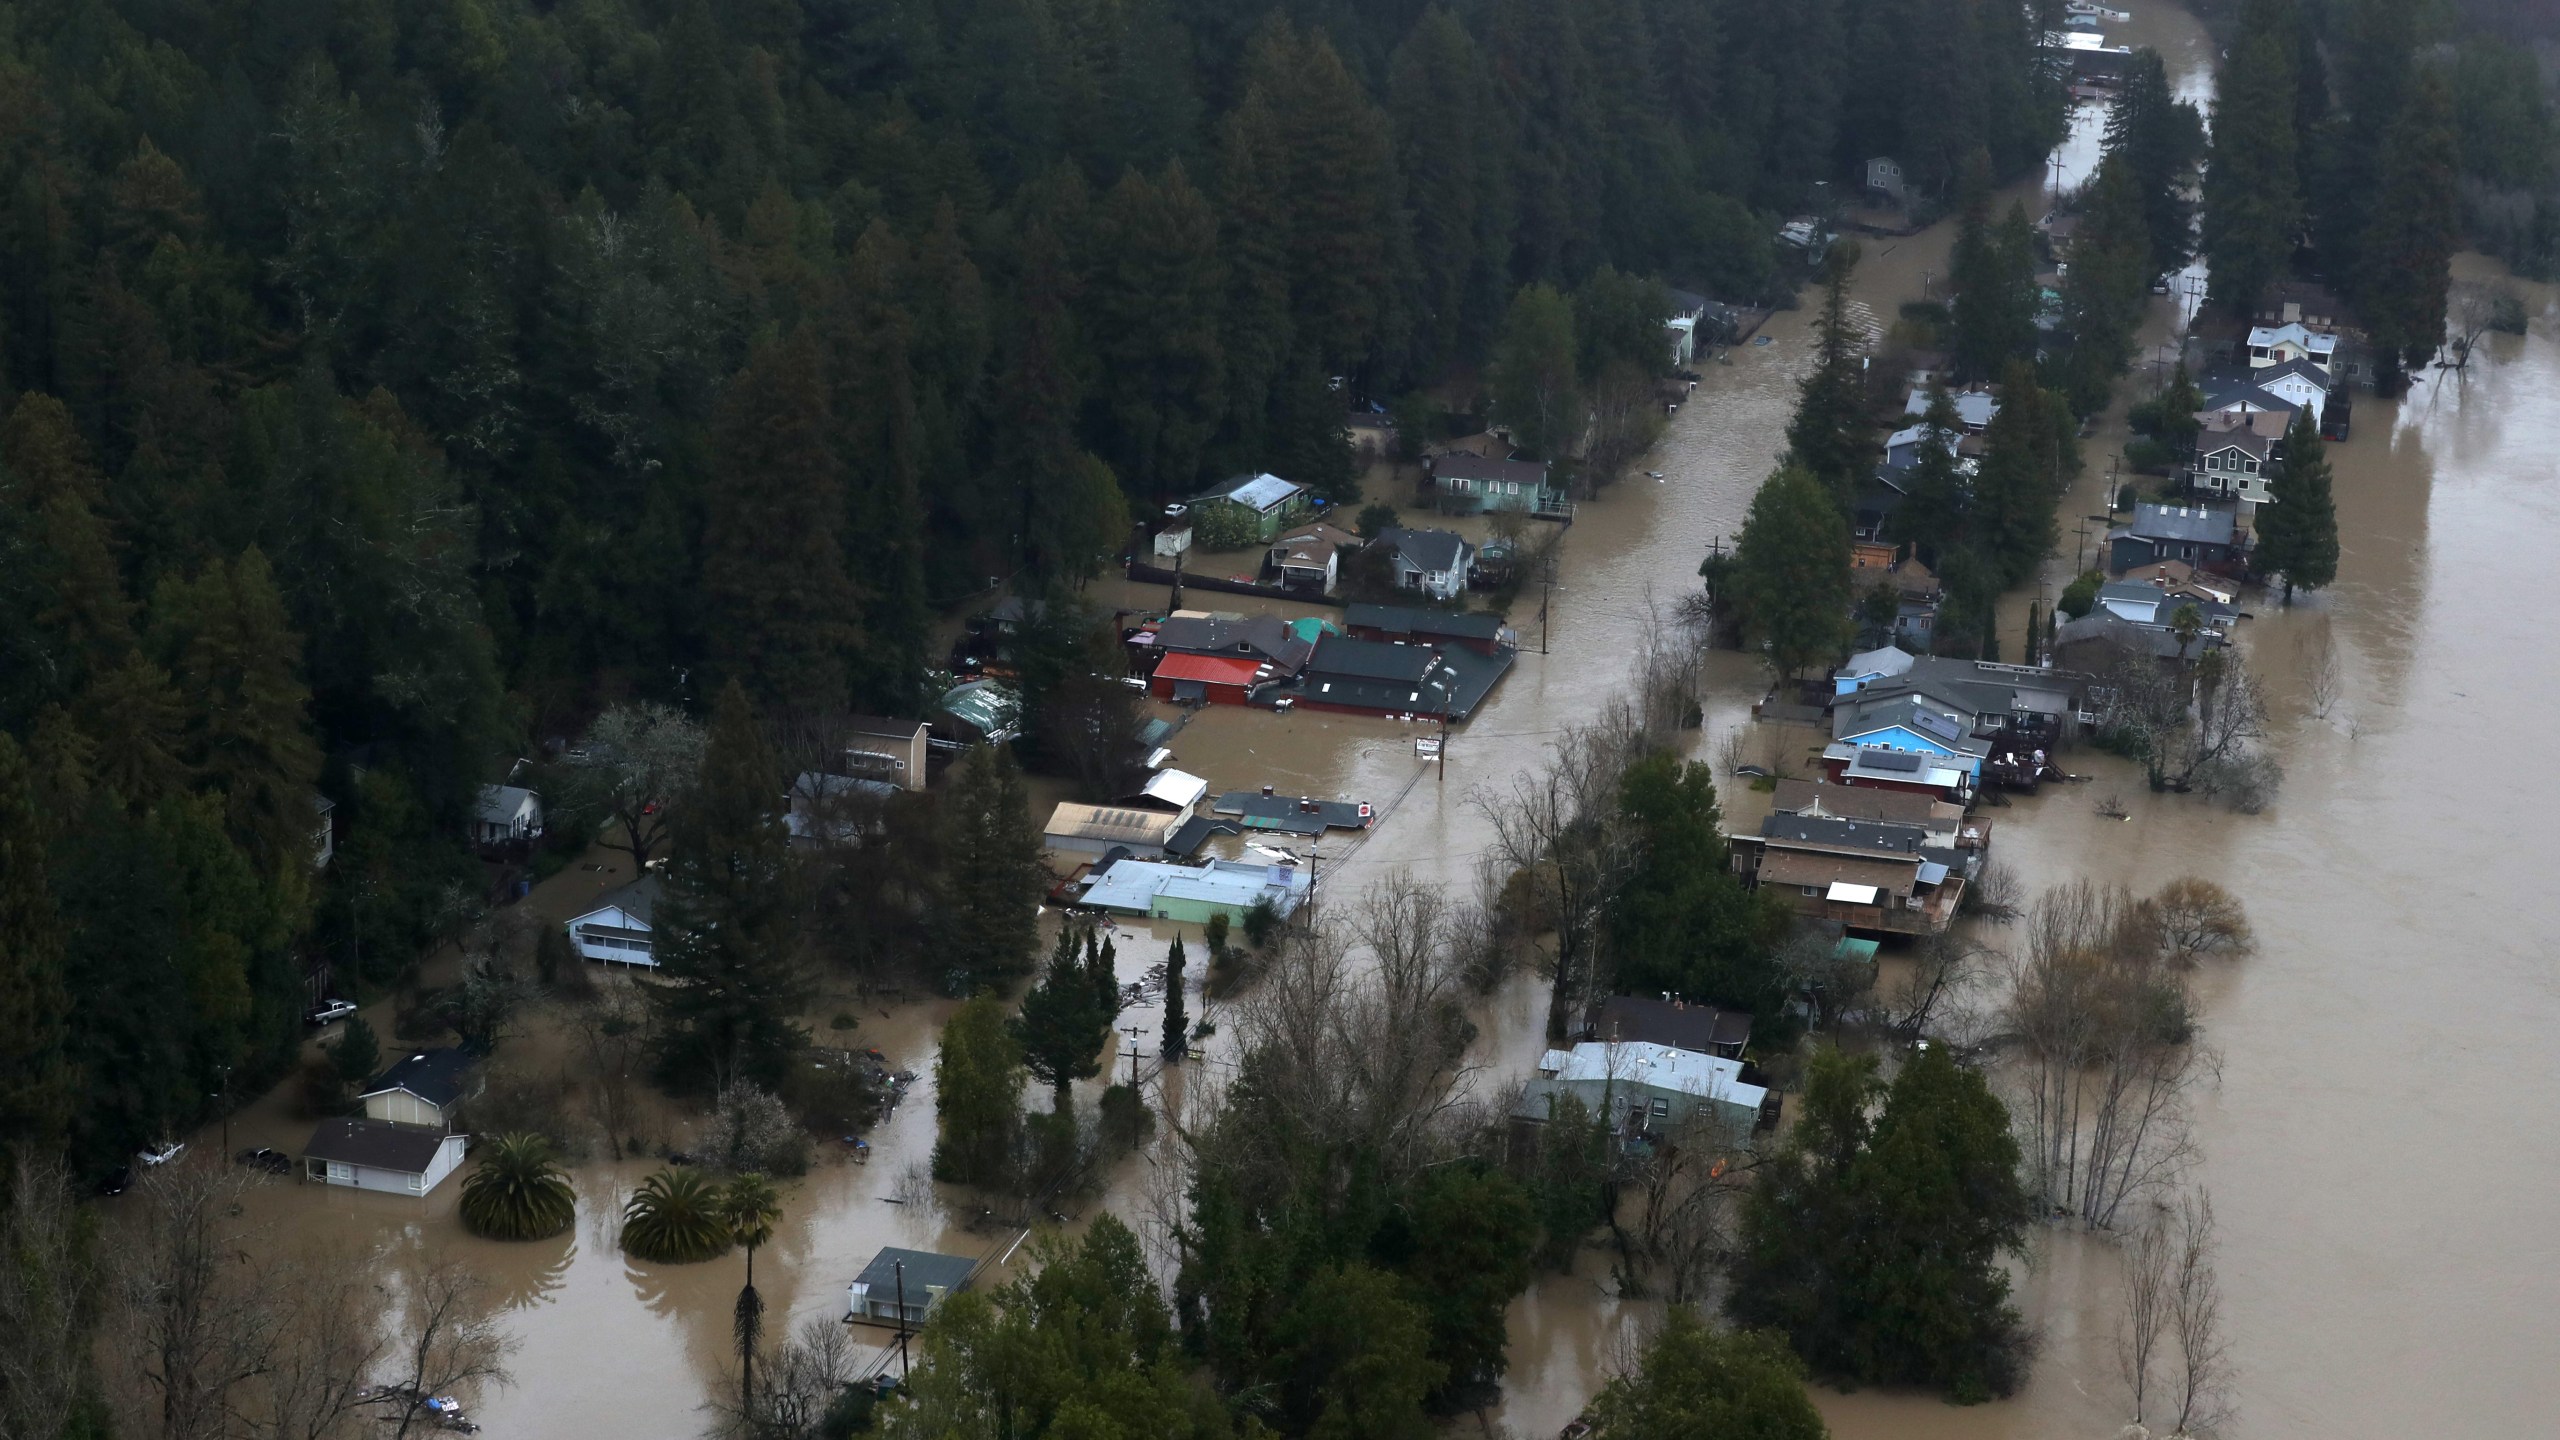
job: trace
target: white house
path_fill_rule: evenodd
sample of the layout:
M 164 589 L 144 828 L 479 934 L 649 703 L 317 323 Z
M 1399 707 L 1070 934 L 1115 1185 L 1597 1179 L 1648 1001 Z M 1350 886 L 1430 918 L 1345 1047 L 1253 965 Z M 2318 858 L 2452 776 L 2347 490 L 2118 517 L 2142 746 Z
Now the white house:
M 1878 156 L 1867 160 L 1865 167 L 1865 186 L 1869 204 L 1899 206 L 1908 203 L 1908 188 L 1905 171 L 1898 161 L 1892 157 Z
M 1455 599 L 1465 591 L 1473 571 L 1474 549 L 1454 531 L 1389 527 L 1381 532 L 1377 542 L 1389 546 L 1396 587 L 1422 593 L 1441 600 Z
M 1606 1120 L 1613 1131 L 1628 1137 L 1666 1131 L 1686 1112 L 1709 1112 L 1734 1135 L 1747 1135 L 1757 1126 L 1767 1090 L 1743 1081 L 1740 1060 L 1648 1042 L 1585 1041 L 1567 1049 L 1545 1051 L 1537 1066 L 1542 1091 L 1574 1094 L 1594 1117 Z
M 1150 775 L 1141 790 L 1133 794 L 1120 797 L 1113 803 L 1118 806 L 1170 815 L 1177 820 L 1186 820 L 1196 813 L 1208 792 L 1208 782 L 1203 778 L 1180 769 L 1164 768 Z
M 652 917 L 660 886 L 659 878 L 654 873 L 602 896 L 598 907 L 566 922 L 573 945 L 586 960 L 653 967 L 658 963 L 653 952 Z
M 2272 326 L 2264 325 L 2252 327 L 2247 338 L 2250 366 L 2255 369 L 2277 366 L 2296 360 L 2309 360 L 2327 374 L 2335 355 L 2338 340 L 2335 335 L 2314 330 L 2297 321 Z
M 1269 561 L 1278 569 L 1284 586 L 1331 594 L 1339 579 L 1339 557 L 1345 550 L 1356 550 L 1362 542 L 1357 535 L 1321 521 L 1296 526 L 1280 536 L 1270 548 Z
M 423 1195 L 431 1192 L 463 1163 L 468 1137 L 458 1133 L 441 1133 L 368 1118 L 339 1118 L 322 1121 L 306 1144 L 304 1155 L 306 1176 L 315 1182 L 394 1194 Z
M 543 828 L 543 807 L 539 796 L 531 790 L 503 784 L 484 784 L 478 790 L 473 836 L 476 845 L 489 846 L 527 842 L 540 838 Z
M 441 1047 L 412 1054 L 386 1069 L 360 1096 L 367 1118 L 438 1131 L 450 1129 L 460 1105 L 481 1087 L 472 1058 L 457 1048 Z
M 2328 371 L 2321 364 L 2308 360 L 2298 359 L 2254 370 L 2251 377 L 2256 388 L 2311 414 L 2315 425 L 2321 423 L 2332 382 Z

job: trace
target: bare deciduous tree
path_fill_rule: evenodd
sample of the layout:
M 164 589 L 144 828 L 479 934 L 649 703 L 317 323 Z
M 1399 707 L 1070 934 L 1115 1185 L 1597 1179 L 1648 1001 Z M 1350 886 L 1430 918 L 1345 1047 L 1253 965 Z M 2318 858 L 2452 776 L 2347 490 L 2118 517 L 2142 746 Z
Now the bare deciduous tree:
M 0 1425 L 0 1438 L 46 1440 L 69 1433 L 70 1422 L 81 1401 L 88 1356 L 88 1316 L 99 1302 L 103 1278 L 84 1233 L 70 1176 L 57 1162 L 32 1162 L 22 1155 L 12 1165 L 5 1208 L 0 1208 L 0 1337 Z
M 572 1025 L 588 1067 L 586 1093 L 592 1117 L 605 1132 L 614 1160 L 625 1159 L 625 1141 L 635 1133 L 639 1111 L 635 1086 L 646 1062 L 647 1008 L 628 984 L 610 983 L 571 1014 Z
M 1990 975 L 1992 953 L 1952 933 L 1926 937 L 1913 951 L 1907 970 L 1885 992 L 1883 1003 L 1887 1027 L 1906 1040 L 1933 1037 L 1962 1046 L 1979 1040 L 1984 1022 L 1980 1000 Z
M 128 1362 L 128 1433 L 156 1432 L 165 1440 L 214 1440 L 225 1435 L 242 1386 L 265 1367 L 275 1346 L 278 1318 L 242 1245 L 241 1202 L 248 1180 L 217 1157 L 198 1155 L 153 1168 L 137 1188 L 140 1215 L 119 1249 L 119 1338 Z
M 406 1278 L 401 1338 L 397 1353 L 397 1382 L 417 1396 L 456 1396 L 467 1404 L 475 1402 L 482 1388 L 512 1382 L 504 1362 L 516 1345 L 494 1318 L 488 1284 L 459 1259 L 416 1257 Z M 392 1440 L 404 1440 L 423 1419 L 423 1409 L 414 1405 L 401 1413 Z
M 371 1428 L 358 1405 L 370 1389 L 368 1378 L 389 1349 L 379 1309 L 380 1300 L 360 1255 L 324 1249 L 271 1264 L 261 1278 L 261 1290 L 279 1312 L 270 1361 L 247 1387 L 240 1428 L 258 1440 L 340 1440 Z
M 2174 1184 L 2195 1156 L 2187 1121 L 2187 1092 L 2213 1062 L 2194 1042 L 2183 974 L 2162 962 L 2157 907 L 2118 888 L 2083 881 L 2046 891 L 2032 911 L 2025 950 L 2011 960 L 2008 1028 L 2019 1053 L 2011 1078 L 2020 1093 L 2011 1113 L 2020 1130 L 2030 1186 L 2053 1213 L 2074 1215 L 2090 1228 L 2110 1228 L 2125 1204 Z
M 753 1420 L 749 1420 L 734 1394 L 721 1406 L 724 1433 L 762 1438 L 817 1436 L 832 1405 L 860 1371 L 860 1358 L 848 1327 L 829 1314 L 809 1316 L 786 1343 L 768 1353 L 757 1367 L 760 1377 Z
M 2133 1423 L 2146 1421 L 2153 1396 L 2152 1386 L 2164 1339 L 2168 1339 L 2173 1297 L 2173 1245 L 2165 1222 L 2166 1212 L 2156 1212 L 2127 1238 L 2121 1257 L 2124 1297 L 2116 1341 L 2120 1371 L 2127 1387 Z
M 2184 966 L 2212 956 L 2236 958 L 2255 951 L 2254 933 L 2239 899 L 2223 886 L 2201 877 L 2183 877 L 2169 882 L 2148 902 L 2163 958 Z
M 2234 1415 L 2233 1370 L 2222 1325 L 2216 1264 L 2219 1242 L 2210 1197 L 2200 1192 L 2184 1198 L 2175 1211 L 2171 1292 L 2172 1317 L 2180 1351 L 2173 1392 L 2178 1407 L 2172 1433 L 2183 1436 L 2209 1436 L 2228 1424 Z
M 1733 1215 L 1748 1180 L 1747 1135 L 1737 1135 L 1707 1108 L 1700 1108 L 1655 1136 L 1650 1151 L 1630 1161 L 1621 1180 L 1622 1192 L 1634 1200 L 1635 1226 L 1628 1238 L 1630 1257 L 1642 1278 L 1677 1306 L 1702 1297 L 1712 1282 L 1719 1261 L 1731 1243 Z

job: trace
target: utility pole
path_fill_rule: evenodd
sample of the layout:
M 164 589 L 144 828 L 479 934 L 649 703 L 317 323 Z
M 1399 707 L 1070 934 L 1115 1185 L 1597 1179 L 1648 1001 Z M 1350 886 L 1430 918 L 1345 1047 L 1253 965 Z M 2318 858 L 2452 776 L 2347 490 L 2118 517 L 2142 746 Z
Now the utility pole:
M 898 1343 L 902 1386 L 908 1380 L 909 1368 L 907 1309 L 904 1300 L 903 1275 L 903 1259 L 893 1261 L 896 1279 L 896 1298 L 898 1318 Z
M 221 1121 L 221 1155 L 226 1158 L 230 1155 L 229 1136 L 229 1121 L 231 1117 L 231 1107 L 228 1084 L 232 1066 L 224 1065 L 219 1068 L 222 1087 L 220 1095 Z
M 1138 1063 L 1142 1056 L 1137 1047 L 1137 1039 L 1141 1033 L 1141 1027 L 1134 1025 L 1120 1028 L 1122 1032 L 1130 1036 L 1129 1058 L 1131 1066 L 1130 1085 L 1134 1089 L 1138 1082 Z

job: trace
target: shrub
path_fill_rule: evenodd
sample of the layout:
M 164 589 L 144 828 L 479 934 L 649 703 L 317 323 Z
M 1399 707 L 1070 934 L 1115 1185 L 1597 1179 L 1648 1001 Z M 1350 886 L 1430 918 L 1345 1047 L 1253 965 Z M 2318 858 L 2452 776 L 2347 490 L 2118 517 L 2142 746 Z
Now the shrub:
M 1154 1119 L 1141 1094 L 1131 1086 L 1116 1084 L 1107 1088 L 1100 1097 L 1097 1127 L 1099 1144 L 1105 1156 L 1115 1156 L 1135 1148 L 1152 1133 Z
M 2128 441 L 2123 450 L 2123 461 L 2127 468 L 2139 473 L 2160 475 L 2170 473 L 2187 454 L 2173 444 L 2145 436 L 2136 436 Z
M 521 1241 L 547 1238 L 568 1229 L 575 1219 L 575 1195 L 569 1183 L 556 1167 L 551 1143 L 538 1134 L 502 1134 L 485 1144 L 480 1164 L 464 1183 L 460 1203 L 461 1220 L 473 1233 L 496 1240 Z
M 492 1069 L 481 1093 L 469 1102 L 470 1123 L 484 1134 L 534 1134 L 547 1142 L 557 1158 L 575 1161 L 588 1153 L 590 1134 L 587 1125 L 573 1118 L 567 1104 L 568 1087 L 564 1077 L 535 1075 L 512 1069 Z
M 2061 614 L 2075 620 L 2088 614 L 2095 606 L 2097 594 L 2103 582 L 2100 572 L 2091 570 L 2075 578 L 2065 589 L 2057 601 L 2056 608 Z
M 702 1172 L 691 1169 L 659 1171 L 646 1179 L 625 1208 L 621 1247 L 634 1258 L 655 1263 L 694 1263 L 716 1258 L 731 1249 L 733 1241 L 726 1217 L 724 1191 Z
M 1367 538 L 1375 538 L 1385 529 L 1400 525 L 1400 516 L 1394 507 L 1383 503 L 1373 503 L 1363 507 L 1358 513 L 1355 524 L 1359 534 Z
M 1246 913 L 1243 926 L 1248 943 L 1257 951 L 1265 949 L 1280 925 L 1280 914 L 1266 897 L 1257 901 Z

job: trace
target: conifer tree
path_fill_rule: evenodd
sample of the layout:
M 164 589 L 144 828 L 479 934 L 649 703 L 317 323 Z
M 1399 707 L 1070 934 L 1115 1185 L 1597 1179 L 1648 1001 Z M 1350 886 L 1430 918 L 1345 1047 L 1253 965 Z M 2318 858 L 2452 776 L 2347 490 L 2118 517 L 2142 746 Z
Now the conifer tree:
M 2288 26 L 2244 23 L 2244 30 L 2217 77 L 2211 152 L 2203 183 L 2202 247 L 2210 265 L 2212 300 L 2229 313 L 2246 314 L 2266 284 L 2280 276 L 2289 256 L 2302 209 L 2297 163 L 2295 47 Z M 2251 16 L 2280 5 L 2289 12 L 2287 0 L 2252 0 Z
M 958 993 L 1025 971 L 1037 942 L 1037 907 L 1044 888 L 1038 859 L 1039 835 L 1032 827 L 1018 767 L 1004 748 L 990 745 L 973 752 L 956 768 L 942 802 L 945 853 L 953 858 L 938 906 L 942 919 L 936 959 Z
M 1863 359 L 1867 339 L 1848 316 L 1847 283 L 1860 255 L 1855 243 L 1837 242 L 1825 260 L 1824 308 L 1815 325 L 1817 356 L 1814 368 L 1801 384 L 1798 407 L 1788 430 L 1789 458 L 1825 488 L 1835 508 L 1844 514 L 1873 463 L 1872 427 L 1866 412 Z
M 713 426 L 715 474 L 705 501 L 703 583 L 712 653 L 721 671 L 768 707 L 828 709 L 844 704 L 856 605 L 839 540 L 845 511 L 822 356 L 808 327 L 764 347 L 727 386 Z
M 52 1154 L 61 1143 L 76 1095 L 76 1077 L 66 1058 L 68 996 L 64 985 L 61 919 L 48 883 L 44 848 L 48 828 L 36 807 L 24 755 L 14 740 L 0 733 L 0 1154 L 33 1160 Z
M 2269 503 L 2258 507 L 2255 518 L 2257 541 L 2251 564 L 2262 573 L 2283 575 L 2283 603 L 2289 605 L 2295 589 L 2322 589 L 2334 580 L 2340 552 L 2336 513 L 2324 443 L 2308 410 L 2297 412 L 2286 436 L 2284 457 L 2269 480 Z
M 1998 376 L 2013 360 L 2034 355 L 2036 296 L 2033 232 L 2021 206 L 2015 205 L 1994 225 L 1989 219 L 1986 204 L 1966 211 L 1966 232 L 1960 236 L 1949 274 L 1958 291 L 1953 305 L 1956 369 L 1968 379 L 1981 380 Z
M 1492 359 L 1492 388 L 1497 415 L 1508 424 L 1517 442 L 1529 452 L 1552 460 L 1570 457 L 1580 440 L 1584 408 L 1581 395 L 1574 307 L 1561 292 L 1547 285 L 1529 285 L 1517 292 L 1506 315 Z
M 2038 385 L 2033 370 L 2023 361 L 2013 362 L 2004 380 L 2001 409 L 1986 432 L 1984 457 L 1974 487 L 1975 540 L 1997 591 L 2024 582 L 2051 549 L 2056 532 L 2055 508 L 2062 479 L 2055 441 L 2055 398 Z
M 1195 491 L 1226 392 L 1224 326 L 1226 277 L 1218 252 L 1218 219 L 1208 200 L 1175 163 L 1156 181 L 1132 170 L 1112 189 L 1103 207 L 1100 261 L 1088 300 L 1101 365 L 1099 378 L 1115 436 L 1104 452 L 1132 493 L 1160 503 Z
M 2135 51 L 2123 90 L 2111 112 L 2105 136 L 2105 153 L 2122 158 L 2141 211 L 2149 276 L 2169 275 L 2185 265 L 2192 250 L 2193 206 L 2186 192 L 2205 147 L 2203 121 L 2193 105 L 2175 96 L 2160 53 L 2147 47 Z
M 981 994 L 960 1007 L 944 1026 L 935 1069 L 937 1136 L 931 1164 L 935 1178 L 956 1184 L 994 1185 L 1002 1182 L 1009 1168 L 1025 1074 L 1022 1055 L 1009 1029 L 1001 1000 L 993 994 Z
M 670 1083 L 693 1090 L 743 1077 L 769 1089 L 779 1085 L 808 1037 L 793 1020 L 806 992 L 790 916 L 788 840 L 782 817 L 783 780 L 741 683 L 726 685 L 714 710 L 699 775 L 677 812 L 657 915 L 658 980 L 647 991 L 661 1021 L 659 1068 Z
M 1161 1050 L 1166 1063 L 1177 1063 L 1187 1055 L 1189 1035 L 1186 1004 L 1187 956 L 1182 937 L 1177 933 L 1168 951 L 1165 983 L 1164 1026 Z
M 1958 451 L 1963 426 L 1951 398 L 1942 386 L 1933 386 L 1921 424 L 1916 456 L 1902 479 L 1905 497 L 1886 518 L 1891 537 L 1913 544 L 1934 565 L 1940 556 L 1969 543 L 1972 480 L 1962 471 Z
M 2458 158 L 2449 98 L 2440 76 L 2432 68 L 2419 76 L 2380 156 L 2373 219 L 2361 238 L 2365 267 L 2359 291 L 2369 335 L 2381 372 L 2376 383 L 2396 391 L 2404 365 L 2423 363 L 2443 341 L 2452 252 L 2461 241 L 2456 185 Z
M 1832 498 L 1807 469 L 1789 464 L 1776 471 L 1758 490 L 1736 547 L 1734 585 L 1746 631 L 1781 676 L 1792 678 L 1810 664 L 1828 664 L 1843 650 L 1851 636 L 1848 526 Z
M 193 581 L 164 580 L 154 598 L 152 624 L 156 650 L 170 659 L 179 694 L 189 711 L 186 758 L 199 782 L 224 799 L 227 830 L 281 895 L 301 896 L 307 885 L 320 754 L 306 727 L 308 695 L 298 674 L 301 651 L 264 555 L 254 547 L 229 562 L 213 561 Z
M 1100 1052 L 1117 1007 L 1104 1008 L 1093 979 L 1092 956 L 1087 953 L 1090 932 L 1083 926 L 1062 926 L 1041 981 L 1025 995 L 1020 1012 L 1009 1022 L 1008 1030 L 1028 1072 L 1053 1090 L 1053 1110 L 1066 1111 L 1073 1082 L 1099 1074 Z

